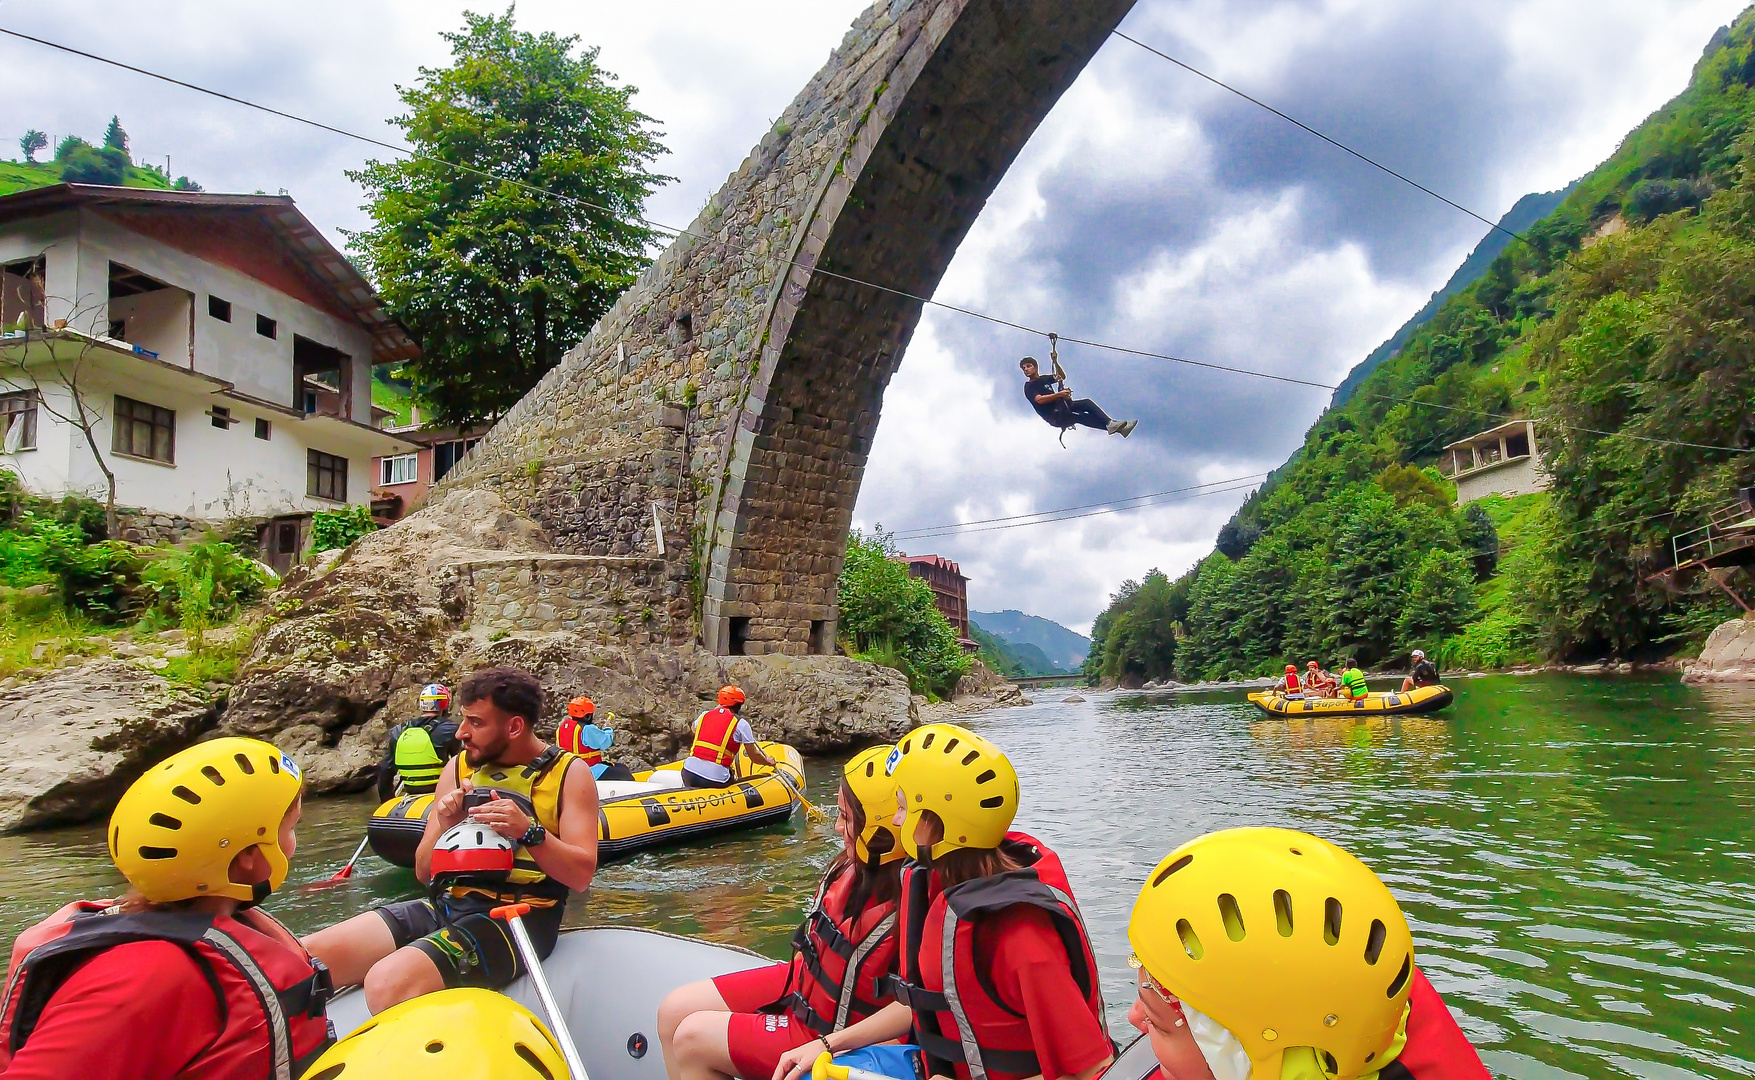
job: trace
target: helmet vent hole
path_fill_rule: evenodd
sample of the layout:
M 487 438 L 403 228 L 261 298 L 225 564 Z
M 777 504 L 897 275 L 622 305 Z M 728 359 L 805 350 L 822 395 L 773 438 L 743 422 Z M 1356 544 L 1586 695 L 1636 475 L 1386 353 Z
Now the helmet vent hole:
M 1375 1056 L 1375 1051 L 1367 1053 L 1364 1059 L 1364 1063 L 1368 1064 L 1374 1060 Z
M 867 761 L 865 768 L 865 774 L 867 778 L 874 778 L 876 765 L 874 761 Z
M 154 813 L 149 818 L 149 823 L 157 827 L 173 830 L 179 830 L 182 826 L 182 822 L 178 819 L 162 813 Z
M 1411 969 L 1411 953 L 1404 956 L 1403 963 L 1397 975 L 1388 988 L 1386 994 L 1387 998 L 1395 998 L 1405 986 L 1408 981 Z
M 347 1068 L 347 1064 L 343 1063 L 332 1066 L 316 1073 L 310 1075 L 306 1080 L 336 1080 L 343 1075 Z
M 923 750 L 930 748 L 936 736 L 936 732 L 930 732 L 923 737 L 922 746 Z
M 425 1051 L 430 1054 L 434 1054 L 441 1053 L 444 1049 L 444 1044 L 442 1041 L 434 1040 L 425 1045 Z
M 948 754 L 952 753 L 960 742 L 959 738 L 954 737 L 945 744 L 943 751 L 944 753 Z
M 1386 926 L 1379 920 L 1373 919 L 1370 926 L 1364 957 L 1367 963 L 1371 965 L 1377 964 L 1386 938 Z
M 200 796 L 186 786 L 178 785 L 172 789 L 172 794 L 182 800 L 192 805 L 198 805 L 201 801 Z
M 241 771 L 246 775 L 254 775 L 255 771 L 254 765 L 244 753 L 240 752 L 233 755 L 234 759 L 237 763 Z
M 514 1048 L 517 1055 L 539 1075 L 545 1080 L 554 1080 L 554 1074 L 529 1047 L 522 1043 L 516 1043 Z
M 176 858 L 178 854 L 178 849 L 173 848 L 150 846 L 143 846 L 138 849 L 140 857 L 147 860 L 164 860 Z
M 1292 903 L 1290 895 L 1286 890 L 1275 890 L 1273 897 L 1277 928 L 1280 936 L 1288 938 L 1292 936 L 1294 931 L 1294 925 Z
M 1296 848 L 1289 848 L 1290 852 L 1294 855 L 1298 856 L 1302 856 L 1302 851 Z
M 1218 906 L 1228 937 L 1234 942 L 1241 942 L 1246 936 L 1246 930 L 1241 912 L 1235 897 L 1230 894 L 1221 894 L 1218 898 Z
M 992 781 L 996 776 L 995 770 L 988 769 L 976 777 L 976 784 L 984 784 Z
M 1338 1063 L 1333 1055 L 1326 1051 L 1322 1051 L 1321 1054 L 1326 1073 L 1331 1076 L 1338 1073 Z
M 979 751 L 971 749 L 962 759 L 961 764 L 966 767 L 976 761 L 979 756 Z M 994 775 L 990 769 L 985 775 L 990 778 Z M 985 780 L 980 780 L 977 782 L 985 782 Z
M 224 777 L 217 769 L 210 765 L 202 767 L 201 772 L 208 780 L 216 786 L 223 786 L 226 782 Z
M 271 754 L 268 758 L 268 762 L 271 773 L 278 775 L 281 771 L 279 761 Z
M 1179 938 L 1186 954 L 1192 959 L 1198 961 L 1204 957 L 1204 948 L 1192 926 L 1187 919 L 1179 919 L 1176 927 Z
M 996 795 L 982 799 L 979 804 L 983 808 L 990 809 L 997 808 L 1003 805 L 1005 800 L 1003 796 Z
M 1325 913 L 1323 934 L 1325 942 L 1332 946 L 1338 944 L 1340 938 L 1342 926 L 1342 906 L 1338 899 L 1330 897 L 1325 900 Z
M 1153 887 L 1159 886 L 1170 876 L 1191 864 L 1193 860 L 1193 855 L 1184 855 L 1173 862 L 1154 877 L 1151 883 Z

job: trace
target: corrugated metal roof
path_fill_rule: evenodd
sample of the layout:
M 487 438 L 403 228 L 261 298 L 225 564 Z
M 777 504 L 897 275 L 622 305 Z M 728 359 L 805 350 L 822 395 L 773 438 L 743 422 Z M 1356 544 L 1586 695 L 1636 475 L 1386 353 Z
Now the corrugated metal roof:
M 390 363 L 417 357 L 420 348 L 408 331 L 386 309 L 370 284 L 297 208 L 291 196 L 244 195 L 76 184 L 61 184 L 0 196 L 0 225 L 82 206 L 122 206 L 193 211 L 216 210 L 252 212 L 284 242 L 291 255 L 318 285 L 330 293 L 374 337 L 373 363 Z

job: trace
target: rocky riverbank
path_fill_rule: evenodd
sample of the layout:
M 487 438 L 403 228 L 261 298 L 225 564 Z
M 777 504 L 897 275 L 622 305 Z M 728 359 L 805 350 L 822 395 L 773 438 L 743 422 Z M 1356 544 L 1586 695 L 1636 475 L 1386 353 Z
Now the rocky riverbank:
M 1682 682 L 1691 684 L 1755 682 L 1755 619 L 1741 618 L 1722 622 L 1709 636 L 1698 657 L 1682 665 Z

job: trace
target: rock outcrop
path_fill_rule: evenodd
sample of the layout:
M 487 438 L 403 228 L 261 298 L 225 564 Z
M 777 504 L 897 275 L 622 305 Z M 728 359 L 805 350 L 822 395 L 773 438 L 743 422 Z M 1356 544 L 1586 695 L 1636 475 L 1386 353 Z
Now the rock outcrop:
M 1686 683 L 1755 682 L 1755 619 L 1739 618 L 1722 623 L 1712 632 L 1697 659 L 1683 665 L 1682 679 Z
M 208 695 L 176 685 L 134 663 L 105 658 L 71 665 L 27 681 L 15 681 L 0 691 L 0 730 L 6 731 L 7 768 L 0 772 L 0 832 L 87 820 L 107 811 L 131 782 L 154 761 L 190 742 L 214 722 L 215 712 Z
M 750 696 L 746 714 L 760 736 L 792 743 L 805 753 L 825 753 L 895 739 L 918 719 L 905 680 L 898 672 L 842 657 L 778 655 L 727 658 L 666 642 L 625 599 L 645 592 L 645 575 L 663 571 L 640 558 L 558 555 L 536 523 L 511 512 L 493 491 L 460 488 L 390 529 L 370 534 L 338 558 L 290 573 L 274 600 L 277 619 L 261 636 L 244 666 L 220 726 L 221 733 L 270 737 L 300 761 L 315 791 L 356 789 L 367 784 L 391 724 L 412 714 L 419 685 L 434 680 L 455 683 L 480 667 L 504 664 L 527 668 L 542 680 L 549 697 L 544 726 L 552 730 L 568 698 L 583 692 L 616 716 L 617 744 L 610 757 L 638 766 L 675 757 L 688 736 L 694 718 L 725 682 L 738 682 Z
M 954 722 L 961 718 L 992 709 L 1034 704 L 1018 686 L 1008 681 L 977 659 L 972 662 L 970 673 L 961 679 L 951 700 L 929 703 L 925 697 L 915 697 L 915 707 L 921 723 Z

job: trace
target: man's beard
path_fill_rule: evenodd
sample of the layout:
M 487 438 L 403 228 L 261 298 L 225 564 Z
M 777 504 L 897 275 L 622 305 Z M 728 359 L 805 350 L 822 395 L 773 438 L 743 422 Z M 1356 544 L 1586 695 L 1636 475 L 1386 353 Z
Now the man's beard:
M 491 745 L 466 744 L 464 748 L 466 762 L 474 769 L 494 762 L 509 748 L 510 739 L 503 736 Z

